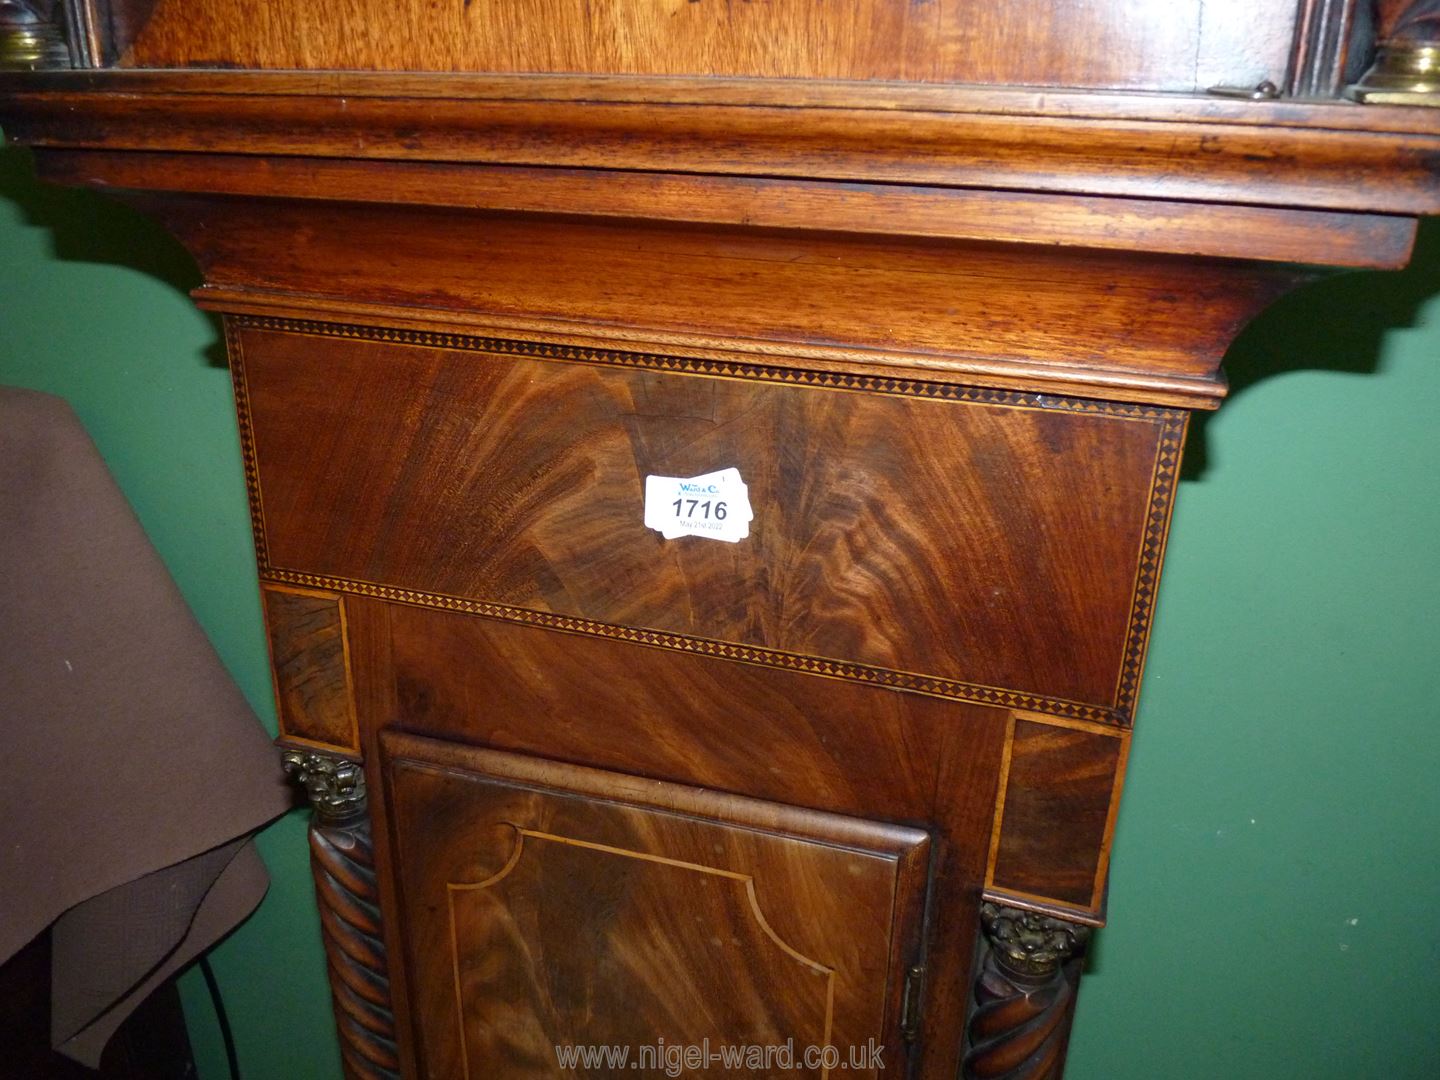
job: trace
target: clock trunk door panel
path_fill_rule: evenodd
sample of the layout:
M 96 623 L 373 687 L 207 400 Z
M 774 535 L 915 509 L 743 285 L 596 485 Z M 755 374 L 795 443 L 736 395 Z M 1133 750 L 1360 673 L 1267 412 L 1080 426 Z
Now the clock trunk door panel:
M 772 1054 L 775 1070 L 792 1054 L 797 1076 L 825 1076 L 825 1047 L 849 1076 L 895 1075 L 906 1051 L 901 1031 L 907 971 L 916 963 L 930 840 L 920 831 L 391 732 L 382 737 L 395 873 L 406 918 L 405 946 L 421 1069 L 431 1077 L 512 1078 L 615 1075 L 632 1070 L 656 1076 L 678 1061 L 688 1076 L 735 1073 L 724 1055 Z

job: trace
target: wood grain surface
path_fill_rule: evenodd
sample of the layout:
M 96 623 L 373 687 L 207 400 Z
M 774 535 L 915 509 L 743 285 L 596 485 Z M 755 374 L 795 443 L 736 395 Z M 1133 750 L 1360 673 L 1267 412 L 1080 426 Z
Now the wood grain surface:
M 872 1038 L 886 1047 L 889 1068 L 904 1068 L 898 1013 L 904 966 L 915 957 L 928 868 L 928 836 L 915 830 L 858 821 L 428 740 L 398 735 L 384 737 L 397 871 L 407 916 L 408 953 L 425 1075 L 512 1078 L 568 1075 L 556 1060 L 556 1046 L 678 1044 L 827 1046 L 860 1047 Z M 701 1068 L 686 1075 L 720 1076 L 727 1070 Z M 611 1075 L 604 1067 L 578 1071 L 589 1076 Z
M 1171 419 L 1164 411 L 1067 409 L 1060 403 L 933 401 L 242 329 L 247 407 L 252 426 L 269 567 L 484 601 L 494 604 L 929 675 L 1126 713 L 1124 669 L 1139 658 L 1132 641 L 1141 554 L 1155 543 L 1152 497 Z M 692 476 L 733 465 L 749 484 L 756 517 L 750 538 L 734 545 L 691 538 L 668 542 L 642 524 L 645 475 Z
M 1284 80 L 1295 28 L 1294 4 L 1214 0 L 1107 0 L 1009 0 L 1005 5 L 968 0 L 897 3 L 892 0 L 854 0 L 841 6 L 820 0 L 761 3 L 704 0 L 469 0 L 437 5 L 420 0 L 352 0 L 320 7 L 297 0 L 274 0 L 259 7 L 234 0 L 113 0 L 124 13 L 153 6 L 147 21 L 132 13 L 127 21 L 139 29 L 120 57 L 126 66 L 614 73 L 645 75 L 691 74 L 1112 87 L 1190 91 L 1221 83 L 1244 85 Z
M 543 75 L 464 74 L 431 72 L 315 71 L 240 69 L 141 70 L 104 68 L 0 72 L 0 96 L 96 92 L 146 97 L 151 95 L 305 97 L 316 102 L 342 94 L 348 99 L 387 98 L 431 101 L 435 105 L 516 101 L 583 106 L 599 104 L 781 106 L 797 110 L 797 122 L 811 109 L 882 110 L 898 113 L 928 112 L 1060 118 L 1076 125 L 1077 136 L 1094 120 L 1127 120 L 1163 124 L 1182 122 L 1216 125 L 1220 131 L 1232 125 L 1306 129 L 1315 133 L 1432 134 L 1440 129 L 1440 119 L 1405 106 L 1377 105 L 1360 109 L 1345 99 L 1259 98 L 1217 94 L 1158 94 L 1042 86 L 935 85 L 865 81 L 738 78 L 712 76 L 640 77 L 597 74 Z M 96 137 L 91 125 L 77 125 L 77 131 Z
M 742 220 L 748 227 L 996 242 L 1033 242 L 1047 245 L 1340 266 L 1397 267 L 1408 259 L 1415 227 L 1412 218 L 1252 206 L 1200 206 L 1154 200 L 1078 196 L 1062 201 L 1035 193 L 758 178 L 700 177 L 682 174 L 310 158 L 264 158 L 247 155 L 51 150 L 39 162 L 47 181 L 92 187 L 452 207 L 520 213 L 718 224 Z
M 282 734 L 286 738 L 354 754 L 359 748 L 351 691 L 341 596 L 266 584 L 261 589 Z
M 1028 900 L 1060 901 L 1101 915 L 1114 807 L 1117 803 L 1129 738 L 1106 732 L 1017 718 L 1008 756 L 1004 792 L 996 829 L 997 840 L 987 884 L 994 895 L 1004 894 Z
M 1425 110 L 1315 103 L 1267 105 L 1161 95 L 1137 96 L 967 88 L 929 94 L 852 84 L 810 86 L 781 80 L 640 80 L 621 78 L 494 76 L 482 79 L 402 76 L 100 72 L 86 75 L 0 76 L 0 111 L 9 137 L 35 147 L 155 150 L 693 172 L 717 175 L 789 176 L 1415 214 L 1440 207 L 1440 181 L 1433 168 L 1440 123 Z
M 503 337 L 588 335 L 590 341 L 641 349 L 657 344 L 796 365 L 812 359 L 839 371 L 869 370 L 922 378 L 1212 408 L 1225 392 L 1219 365 L 1229 340 L 1262 305 L 1310 276 L 1298 268 L 1065 248 L 712 227 L 539 218 L 422 207 L 354 206 L 153 195 L 131 200 L 162 217 L 186 242 L 208 276 L 201 302 L 227 312 L 300 313 L 309 321 L 329 321 L 349 309 L 360 323 L 479 323 Z
M 1186 405 L 1213 403 L 1225 391 L 1216 373 L 1229 340 L 1260 306 L 1307 277 L 1295 268 L 1246 264 L 1222 270 L 1219 262 L 1087 250 L 692 226 L 513 217 L 438 208 L 318 205 L 243 199 L 139 199 L 185 240 L 207 275 L 206 302 L 232 310 L 244 304 L 305 306 L 311 318 L 366 302 L 399 317 L 485 318 L 558 331 L 673 339 L 697 346 L 795 356 L 795 350 L 940 376 L 1006 371 L 1011 380 L 1090 385 L 1091 396 L 1163 401 L 1183 393 Z

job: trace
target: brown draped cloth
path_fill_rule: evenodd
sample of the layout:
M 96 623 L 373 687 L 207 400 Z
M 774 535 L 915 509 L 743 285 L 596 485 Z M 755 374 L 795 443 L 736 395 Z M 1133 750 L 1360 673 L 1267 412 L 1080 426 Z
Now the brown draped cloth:
M 114 1029 L 154 988 L 242 922 L 261 900 L 269 881 L 250 834 L 290 806 L 290 795 L 269 739 L 209 643 L 78 420 L 63 400 L 35 392 L 0 388 L 0 963 L 53 923 L 52 1043 L 58 1050 L 93 1067 Z

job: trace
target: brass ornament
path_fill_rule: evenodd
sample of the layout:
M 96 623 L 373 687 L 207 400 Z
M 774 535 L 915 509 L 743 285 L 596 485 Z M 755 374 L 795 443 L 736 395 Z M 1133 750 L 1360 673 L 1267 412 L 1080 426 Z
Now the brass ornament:
M 324 824 L 341 824 L 361 817 L 365 814 L 367 794 L 363 769 L 359 763 L 345 758 L 308 751 L 286 750 L 282 758 L 285 771 L 295 777 L 304 787 L 318 819 Z
M 1378 46 L 1375 60 L 1360 81 L 1347 89 L 1346 96 L 1365 104 L 1414 105 L 1440 107 L 1440 0 L 1416 0 L 1401 16 L 1385 39 Z
M 62 16 L 58 0 L 0 0 L 0 70 L 68 69 L 72 66 L 71 55 L 60 25 Z
M 1054 976 L 1064 962 L 1083 948 L 1090 935 L 1090 927 L 1037 913 L 986 903 L 981 907 L 981 921 L 996 961 L 1007 974 L 1024 979 L 1046 980 Z

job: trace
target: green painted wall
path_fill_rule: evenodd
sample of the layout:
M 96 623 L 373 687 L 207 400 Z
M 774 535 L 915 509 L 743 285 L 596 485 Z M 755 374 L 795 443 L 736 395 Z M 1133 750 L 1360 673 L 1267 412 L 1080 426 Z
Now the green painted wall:
M 1108 928 L 1098 939 L 1082 997 L 1068 1080 L 1431 1080 L 1440 1074 L 1440 501 L 1440 229 L 1429 229 L 1409 272 L 1335 277 L 1283 301 L 1244 334 L 1228 364 L 1237 388 L 1230 405 L 1196 431 L 1180 498 L 1116 847 Z M 193 265 L 157 227 L 92 195 L 37 187 L 22 152 L 0 150 L 0 380 L 66 395 L 85 421 L 219 651 L 266 723 L 274 727 L 233 418 L 215 325 L 192 308 L 183 292 L 197 282 Z M 321 1080 L 339 1075 L 306 867 L 302 819 L 292 814 L 261 837 L 275 883 L 259 912 L 214 953 L 248 1080 Z M 205 1080 L 223 1080 L 224 1068 L 203 988 L 192 972 L 182 984 Z

